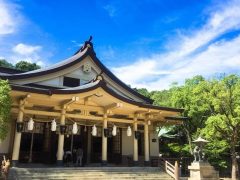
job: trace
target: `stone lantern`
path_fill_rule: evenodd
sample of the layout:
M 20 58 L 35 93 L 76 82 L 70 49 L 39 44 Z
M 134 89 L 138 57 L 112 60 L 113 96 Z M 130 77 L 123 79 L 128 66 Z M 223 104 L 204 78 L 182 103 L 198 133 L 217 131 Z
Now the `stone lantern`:
M 194 156 L 194 160 L 191 165 L 192 166 L 188 166 L 188 168 L 190 171 L 190 177 L 187 179 L 190 180 L 219 180 L 219 172 L 214 169 L 214 167 L 209 164 L 206 159 L 203 150 L 204 146 L 210 141 L 208 141 L 200 137 L 197 138 L 197 139 L 192 142 L 196 144 L 193 154 Z
M 204 146 L 210 141 L 208 141 L 200 137 L 197 138 L 197 139 L 192 142 L 196 144 L 196 145 L 194 149 L 193 156 L 194 154 L 194 162 L 200 161 L 199 162 L 207 160 L 205 158 L 205 153 L 203 151 Z

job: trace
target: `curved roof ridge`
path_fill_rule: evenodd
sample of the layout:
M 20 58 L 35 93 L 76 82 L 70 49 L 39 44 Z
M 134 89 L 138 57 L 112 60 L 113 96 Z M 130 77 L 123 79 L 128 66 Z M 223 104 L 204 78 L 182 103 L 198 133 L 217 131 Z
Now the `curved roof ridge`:
M 26 72 L 21 73 L 11 74 L 12 76 L 17 75 L 21 75 L 30 74 L 37 73 L 45 71 L 48 71 L 52 69 L 55 69 L 70 63 L 76 60 L 82 56 L 87 50 L 87 49 L 87 48 L 83 50 L 85 51 L 77 51 L 79 52 L 70 57 L 48 67 L 41 68 L 39 69 Z
M 69 58 L 65 59 L 65 60 L 54 65 L 49 67 L 31 71 L 25 73 L 13 74 L 4 75 L 6 74 L 0 74 L 0 77 L 4 79 L 14 80 L 21 79 L 26 79 L 32 77 L 54 73 L 72 66 L 78 63 L 84 59 L 85 57 L 90 56 L 96 65 L 100 66 L 99 67 L 103 72 L 105 74 L 111 79 L 128 91 L 133 95 L 143 100 L 148 103 L 152 104 L 153 102 L 154 101 L 146 97 L 134 90 L 123 82 L 110 71 L 97 57 L 92 45 L 91 38 L 87 41 L 85 41 L 84 45 L 72 56 Z

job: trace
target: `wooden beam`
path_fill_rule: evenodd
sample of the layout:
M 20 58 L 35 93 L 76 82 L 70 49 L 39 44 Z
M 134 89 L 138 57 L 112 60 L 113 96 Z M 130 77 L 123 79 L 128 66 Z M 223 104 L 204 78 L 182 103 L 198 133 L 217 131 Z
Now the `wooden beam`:
M 24 113 L 27 114 L 38 115 L 47 116 L 56 117 L 61 115 L 61 113 L 59 112 L 54 112 L 44 111 L 34 110 L 24 109 Z M 12 108 L 11 111 L 11 113 L 18 113 L 19 109 L 18 111 L 18 108 Z
M 45 111 L 33 110 L 25 109 L 24 112 L 26 114 L 38 115 L 45 116 L 56 117 L 60 117 L 61 113 L 59 112 L 53 112 Z M 103 119 L 103 117 L 101 116 L 94 116 L 90 115 L 88 116 L 80 114 L 74 114 L 66 113 L 66 117 L 69 118 L 81 119 L 88 120 L 102 121 Z M 133 120 L 125 119 L 121 119 L 108 117 L 108 121 L 113 122 L 126 123 L 130 124 L 134 122 Z M 13 113 L 18 113 L 19 109 L 17 108 L 12 108 L 11 111 Z M 140 122 L 139 122 L 140 124 L 142 123 Z
M 84 98 L 84 105 L 88 105 L 91 100 L 92 100 L 92 96 L 88 96 Z
M 32 96 L 29 94 L 27 94 L 27 95 L 21 98 L 20 99 L 20 106 L 24 106 L 29 102 L 26 100 Z
M 113 114 L 112 110 L 114 110 L 114 109 L 123 107 L 123 104 L 121 103 L 114 103 L 110 104 L 104 107 L 105 113 L 109 114 Z
M 123 104 L 121 103 L 113 103 L 111 104 L 110 104 L 104 107 L 105 110 L 111 110 L 117 108 L 123 107 Z
M 75 102 L 79 101 L 79 97 L 73 96 L 72 99 L 67 101 L 66 103 L 62 104 L 62 107 L 65 108 L 69 108 L 69 106 Z

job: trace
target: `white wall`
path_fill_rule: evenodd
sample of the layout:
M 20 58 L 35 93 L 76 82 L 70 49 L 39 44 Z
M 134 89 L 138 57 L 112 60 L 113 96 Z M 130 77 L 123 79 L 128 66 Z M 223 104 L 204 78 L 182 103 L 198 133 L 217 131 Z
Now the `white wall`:
M 61 77 L 56 77 L 58 78 L 55 78 L 43 81 L 37 82 L 36 84 L 44 85 L 48 86 L 61 87 L 62 85 L 62 81 Z
M 80 79 L 80 84 L 82 85 L 90 81 L 96 77 L 97 73 L 92 67 L 92 69 L 91 73 L 84 73 L 81 65 L 81 67 L 75 70 L 70 73 L 68 73 L 58 77 L 46 80 L 38 82 L 35 83 L 37 84 L 50 86 L 59 87 L 63 87 L 63 78 L 64 76 L 74 78 Z
M 132 136 L 128 137 L 126 131 L 126 129 L 122 129 L 122 155 L 133 155 L 133 139 L 134 133 L 132 133 Z
M 150 138 L 149 140 L 150 144 L 150 156 L 159 156 L 159 143 L 157 133 L 153 132 L 150 132 L 149 136 Z M 152 142 L 153 139 L 156 139 L 156 142 Z
M 133 144 L 134 132 L 131 137 L 128 137 L 126 134 L 126 129 L 123 129 L 122 132 L 122 155 L 133 155 Z M 156 133 L 151 130 L 149 134 L 149 140 L 150 156 L 159 156 L 159 143 L 157 133 Z M 152 142 L 152 139 L 156 139 L 156 142 Z M 152 128 L 151 126 L 150 128 Z

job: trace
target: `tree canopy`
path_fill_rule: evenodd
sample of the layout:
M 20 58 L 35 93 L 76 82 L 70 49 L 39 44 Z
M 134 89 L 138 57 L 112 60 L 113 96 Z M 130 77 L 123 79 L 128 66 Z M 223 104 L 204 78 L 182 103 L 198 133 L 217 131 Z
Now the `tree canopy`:
M 16 62 L 15 68 L 19 70 L 25 71 L 29 71 L 33 70 L 40 69 L 40 66 L 35 63 L 30 63 L 26 61 L 21 61 L 17 63 Z
M 9 128 L 10 117 L 9 119 L 10 114 L 11 104 L 11 100 L 9 92 L 10 92 L 10 87 L 7 81 L 3 80 L 0 80 L 0 140 L 3 140 L 6 136 Z
M 15 69 L 25 71 L 29 71 L 34 70 L 42 68 L 41 67 L 35 63 L 31 63 L 26 61 L 20 61 L 14 65 L 13 64 L 8 62 L 8 61 L 4 59 L 0 59 L 0 67 L 3 67 Z
M 210 140 L 213 142 L 218 142 L 221 144 L 221 148 L 225 149 L 229 149 L 232 161 L 232 179 L 237 179 L 238 173 L 238 165 L 236 157 L 237 155 L 237 146 L 239 146 L 240 134 L 240 78 L 235 75 L 230 75 L 218 81 L 216 80 L 209 82 L 209 94 L 208 98 L 210 103 L 211 113 L 207 120 L 205 124 L 206 125 L 202 131 L 202 134 L 206 136 Z
M 181 149 L 188 149 L 190 154 L 192 154 L 193 145 L 192 141 L 200 135 L 204 137 L 210 141 L 206 148 L 206 151 L 209 161 L 219 169 L 228 167 L 230 164 L 228 163 L 230 159 L 232 163 L 232 179 L 237 179 L 238 173 L 237 159 L 236 158 L 240 150 L 239 146 L 240 138 L 240 77 L 236 75 L 229 75 L 207 80 L 200 76 L 196 76 L 190 79 L 186 79 L 183 85 L 174 84 L 167 90 L 149 92 L 141 89 L 139 92 L 154 100 L 154 104 L 164 106 L 170 106 L 180 108 L 184 108 L 184 111 L 182 115 L 188 117 L 188 120 L 185 120 L 182 125 L 171 128 L 172 133 L 178 134 L 183 133 L 184 139 L 179 140 L 179 143 L 167 144 L 166 145 L 170 152 L 174 152 L 177 156 L 181 156 Z M 185 141 L 185 145 L 181 143 Z
M 5 60 L 6 59 L 0 59 L 0 67 L 13 68 L 15 67 L 10 63 Z

